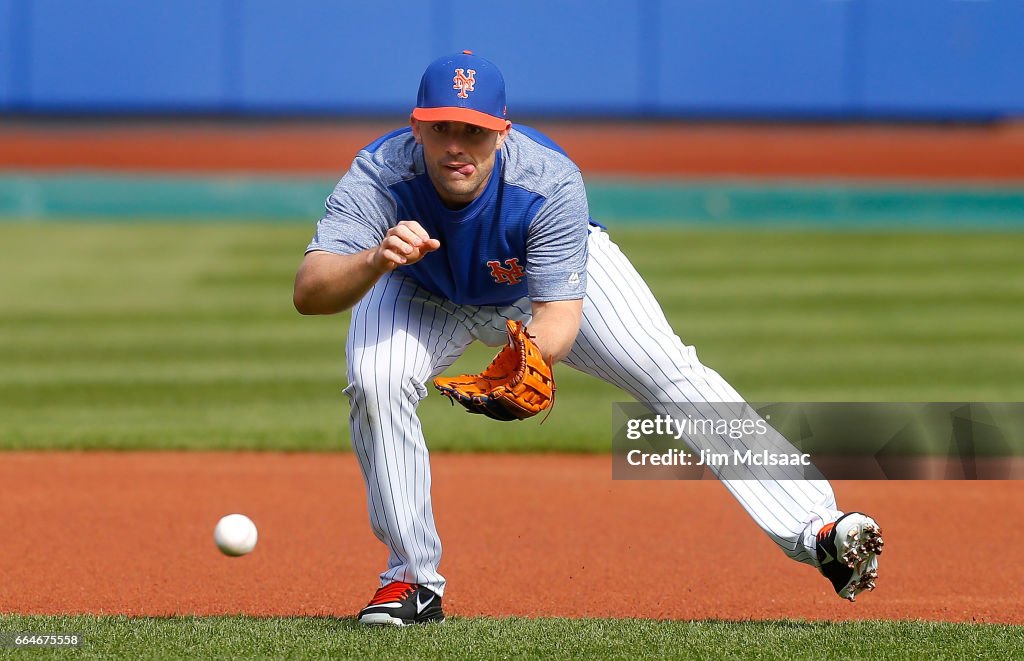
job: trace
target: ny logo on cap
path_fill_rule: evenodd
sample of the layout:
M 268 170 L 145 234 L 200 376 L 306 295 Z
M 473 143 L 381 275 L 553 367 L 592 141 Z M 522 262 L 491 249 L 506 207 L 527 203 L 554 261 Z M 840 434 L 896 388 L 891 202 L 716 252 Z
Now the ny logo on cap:
M 458 98 L 468 98 L 467 92 L 474 92 L 475 76 L 475 70 L 471 69 L 465 70 L 461 68 L 457 68 L 455 72 L 453 89 L 459 89 Z M 468 71 L 468 76 L 465 72 Z

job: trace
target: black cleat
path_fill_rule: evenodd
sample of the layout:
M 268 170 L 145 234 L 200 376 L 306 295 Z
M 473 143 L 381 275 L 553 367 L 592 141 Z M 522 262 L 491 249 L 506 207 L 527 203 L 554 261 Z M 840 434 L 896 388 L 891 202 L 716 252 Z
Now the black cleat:
M 393 582 L 379 589 L 366 607 L 361 610 L 358 618 L 360 623 L 367 625 L 383 625 L 402 626 L 435 622 L 439 623 L 445 620 L 441 603 L 441 597 L 432 591 L 420 585 L 401 582 Z

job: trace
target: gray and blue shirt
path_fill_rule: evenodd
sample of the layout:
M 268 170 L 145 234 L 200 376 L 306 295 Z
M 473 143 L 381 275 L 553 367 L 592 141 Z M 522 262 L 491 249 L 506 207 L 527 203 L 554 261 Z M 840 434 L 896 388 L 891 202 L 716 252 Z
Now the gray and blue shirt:
M 483 193 L 466 207 L 453 211 L 444 206 L 426 171 L 422 150 L 407 127 L 385 135 L 361 150 L 326 202 L 326 211 L 306 252 L 317 250 L 349 255 L 378 246 L 388 230 L 403 220 L 416 220 L 432 238 L 440 240 L 441 247 L 414 264 L 399 269 L 429 291 L 460 305 L 506 305 L 527 296 L 534 301 L 583 299 L 586 287 L 587 238 L 590 221 L 585 188 L 579 169 L 557 145 L 539 131 L 515 124 L 496 156 L 494 169 Z

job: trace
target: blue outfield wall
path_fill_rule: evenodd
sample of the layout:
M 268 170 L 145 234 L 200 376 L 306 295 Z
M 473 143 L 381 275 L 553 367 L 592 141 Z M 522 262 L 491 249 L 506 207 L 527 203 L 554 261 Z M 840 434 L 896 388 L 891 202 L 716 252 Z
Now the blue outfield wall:
M 45 113 L 275 113 L 395 114 L 409 111 L 422 68 L 435 56 L 468 48 L 495 61 L 506 72 L 512 115 L 651 117 L 938 118 L 985 119 L 1024 115 L 1024 0 L 529 0 L 467 3 L 454 0 L 65 0 L 0 0 L 0 112 Z

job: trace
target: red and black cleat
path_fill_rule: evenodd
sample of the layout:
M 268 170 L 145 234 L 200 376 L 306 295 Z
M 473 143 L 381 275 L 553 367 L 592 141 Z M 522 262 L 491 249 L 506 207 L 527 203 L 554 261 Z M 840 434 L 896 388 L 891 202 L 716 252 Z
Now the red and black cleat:
M 381 625 L 402 626 L 435 622 L 439 623 L 445 621 L 440 596 L 421 585 L 401 582 L 393 582 L 377 590 L 367 606 L 360 611 L 358 619 L 360 623 L 367 625 Z

